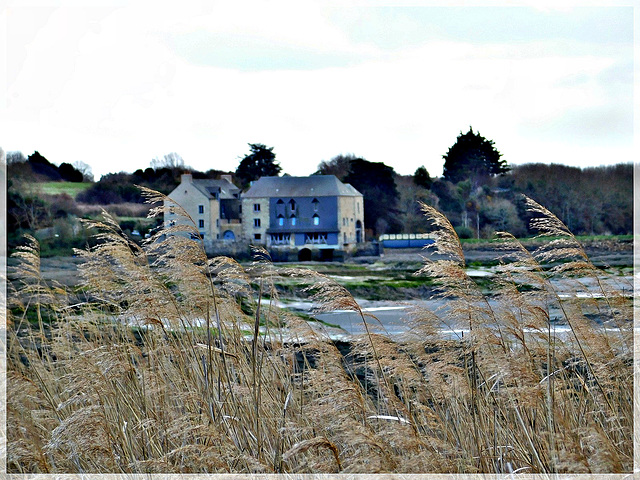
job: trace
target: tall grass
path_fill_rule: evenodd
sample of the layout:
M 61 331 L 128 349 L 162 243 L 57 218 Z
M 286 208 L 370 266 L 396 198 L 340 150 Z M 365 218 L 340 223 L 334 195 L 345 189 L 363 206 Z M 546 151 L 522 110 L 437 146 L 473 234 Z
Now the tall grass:
M 446 301 L 442 310 L 415 309 L 411 319 L 411 336 L 392 338 L 379 332 L 375 318 L 363 311 L 347 290 L 327 277 L 306 269 L 276 268 L 264 250 L 255 250 L 255 262 L 246 268 L 229 258 L 207 258 L 193 223 L 185 211 L 159 193 L 144 190 L 156 216 L 169 209 L 186 221 L 158 232 L 141 247 L 129 240 L 107 213 L 102 222 L 87 222 L 99 241 L 94 248 L 76 252 L 84 258 L 82 289 L 72 292 L 40 278 L 38 243 L 31 237 L 16 255 L 21 262 L 12 274 L 7 361 L 7 470 L 14 473 L 226 473 L 230 472 L 305 473 L 453 472 L 458 473 L 606 473 L 632 471 L 633 381 L 632 306 L 623 289 L 590 263 L 579 242 L 550 212 L 528 199 L 541 235 L 552 235 L 556 239 L 530 254 L 512 235 L 501 235 L 502 255 L 495 295 L 488 296 L 465 274 L 463 249 L 450 223 L 432 207 L 422 206 L 437 235 L 438 261 L 427 260 L 417 275 L 427 275 L 436 281 Z M 284 276 L 295 278 L 321 309 L 346 309 L 359 313 L 367 335 L 336 343 L 303 320 L 276 307 L 275 279 Z M 458 339 L 441 338 L 444 325 L 464 331 Z M 585 292 L 588 282 L 591 296 L 564 294 Z M 560 325 L 567 325 L 568 335 L 556 332 Z

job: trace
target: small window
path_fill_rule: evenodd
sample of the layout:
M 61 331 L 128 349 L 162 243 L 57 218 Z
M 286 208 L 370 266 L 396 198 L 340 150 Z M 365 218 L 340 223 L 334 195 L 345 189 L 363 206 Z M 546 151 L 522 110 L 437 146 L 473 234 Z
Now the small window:
M 343 235 L 344 243 L 347 243 L 347 234 L 346 231 Z
M 277 220 L 279 226 L 284 226 L 284 217 L 282 215 L 278 215 Z
M 281 199 L 277 199 L 279 200 L 275 203 L 278 205 L 284 205 L 284 201 Z
M 204 212 L 204 205 L 199 205 L 198 208 L 198 212 L 199 214 L 203 214 Z
M 296 224 L 297 219 L 295 215 L 291 215 L 290 220 L 290 222 L 291 226 L 295 226 Z
M 317 198 L 314 198 L 312 201 L 313 209 L 315 213 L 316 211 L 317 213 L 318 209 L 319 202 Z
M 200 228 L 204 228 L 204 223 L 205 223 L 203 219 L 200 219 L 198 222 L 199 229 Z
M 294 199 L 291 199 L 289 202 L 290 209 L 293 211 L 296 207 L 296 203 Z
M 319 225 L 320 221 L 319 220 L 319 216 L 316 214 L 314 214 L 312 218 L 313 218 L 313 225 Z
M 254 212 L 259 212 L 260 210 L 260 205 L 259 203 L 255 203 L 254 205 L 253 203 L 253 208 Z
M 261 220 L 258 218 L 254 218 L 254 227 L 260 227 L 261 225 Z
M 261 234 L 254 234 L 254 239 L 257 240 L 261 240 Z

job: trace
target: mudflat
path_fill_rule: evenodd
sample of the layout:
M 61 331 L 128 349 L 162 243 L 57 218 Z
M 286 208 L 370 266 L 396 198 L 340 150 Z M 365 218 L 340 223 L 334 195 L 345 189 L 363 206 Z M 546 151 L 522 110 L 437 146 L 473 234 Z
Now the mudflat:
M 598 267 L 633 267 L 633 240 L 623 241 L 616 239 L 610 240 L 595 240 L 584 244 L 585 250 L 591 261 Z M 45 280 L 54 281 L 67 286 L 75 286 L 81 281 L 78 272 L 78 266 L 83 262 L 82 258 L 73 256 L 41 258 L 41 273 Z M 415 263 L 417 267 L 423 260 L 423 257 L 430 257 L 430 249 L 411 248 L 413 249 L 385 249 L 383 257 L 356 257 L 346 263 L 370 264 L 382 262 L 386 264 L 392 264 L 396 263 L 409 264 Z M 488 242 L 476 244 L 463 244 L 464 253 L 467 264 L 479 264 L 495 262 L 500 258 L 501 252 Z M 540 245 L 532 241 L 525 246 L 530 250 L 534 250 Z M 9 258 L 8 262 L 10 279 L 11 275 L 10 267 L 16 264 L 16 259 Z M 334 263 L 332 270 L 339 269 L 340 264 Z M 311 264 L 309 268 L 315 268 Z

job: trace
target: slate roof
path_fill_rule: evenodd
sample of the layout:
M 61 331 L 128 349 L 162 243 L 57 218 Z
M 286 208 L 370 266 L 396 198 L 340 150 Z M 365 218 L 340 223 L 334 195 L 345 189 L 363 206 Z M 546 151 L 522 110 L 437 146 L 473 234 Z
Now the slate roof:
M 195 187 L 210 199 L 213 198 L 217 193 L 219 199 L 231 199 L 238 198 L 237 194 L 240 194 L 240 189 L 233 184 L 223 179 L 216 180 L 206 179 L 193 179 L 192 182 Z
M 313 175 L 305 177 L 294 177 L 290 176 L 278 177 L 262 177 L 253 183 L 249 190 L 241 195 L 245 198 L 284 197 L 317 197 L 340 196 L 362 196 L 362 194 L 349 184 L 344 184 L 333 175 Z

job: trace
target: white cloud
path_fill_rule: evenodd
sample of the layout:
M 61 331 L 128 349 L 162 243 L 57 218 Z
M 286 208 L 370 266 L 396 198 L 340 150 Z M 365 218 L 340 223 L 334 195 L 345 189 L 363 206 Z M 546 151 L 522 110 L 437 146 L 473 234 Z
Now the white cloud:
M 5 149 L 22 149 L 28 154 L 36 148 L 54 162 L 81 160 L 91 164 L 96 174 L 147 167 L 151 158 L 176 150 L 195 168 L 236 169 L 239 156 L 247 153 L 247 142 L 261 142 L 273 147 L 286 173 L 304 175 L 314 171 L 318 163 L 340 153 L 354 153 L 373 161 L 383 161 L 405 175 L 424 164 L 432 174 L 441 174 L 443 155 L 459 133 L 471 126 L 495 142 L 508 161 L 516 162 L 580 158 L 582 163 L 604 161 L 606 151 L 615 152 L 616 161 L 631 160 L 628 137 L 621 139 L 602 130 L 601 149 L 593 146 L 598 143 L 598 118 L 624 126 L 630 122 L 630 79 L 615 83 L 605 76 L 628 74 L 631 46 L 581 48 L 549 41 L 514 44 L 473 44 L 450 40 L 381 49 L 370 44 L 356 43 L 329 19 L 336 11 L 318 3 L 288 3 L 289 16 L 265 2 L 248 9 L 235 2 L 216 2 L 169 10 L 138 4 L 108 9 L 64 8 L 45 12 L 32 37 L 17 34 L 9 39 L 9 48 L 23 51 L 10 76 L 7 114 L 0 126 L 9 135 Z M 207 44 L 188 43 L 211 38 L 228 41 L 224 55 L 235 53 L 239 37 L 267 44 L 285 59 L 327 54 L 344 55 L 358 62 L 319 62 L 312 68 L 296 70 L 283 68 L 253 69 L 224 68 L 220 56 L 207 63 L 218 51 Z M 13 20 L 27 22 L 30 17 L 18 8 Z M 185 42 L 177 49 L 176 38 Z

